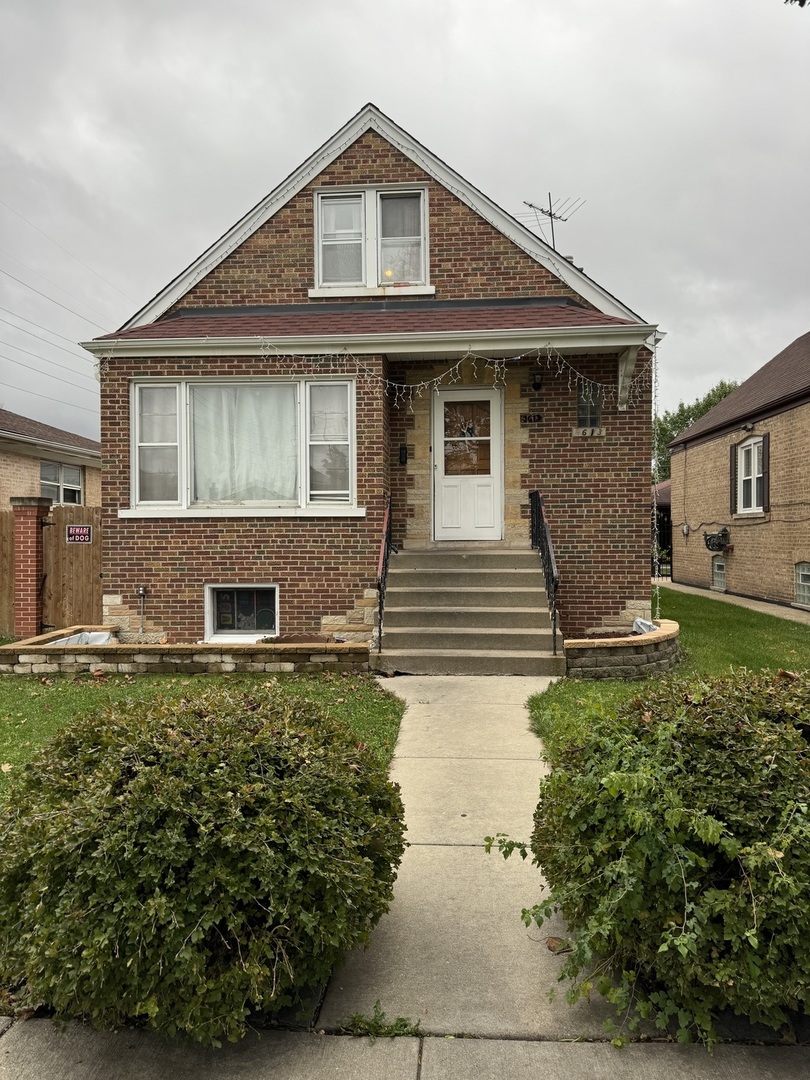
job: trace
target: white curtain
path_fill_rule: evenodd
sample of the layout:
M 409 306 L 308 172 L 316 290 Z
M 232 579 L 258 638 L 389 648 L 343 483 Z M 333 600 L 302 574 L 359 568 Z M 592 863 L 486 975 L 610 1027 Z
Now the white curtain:
M 298 502 L 298 446 L 296 386 L 288 384 L 229 386 L 204 385 L 191 387 L 191 412 L 192 501 L 196 503 L 268 503 Z

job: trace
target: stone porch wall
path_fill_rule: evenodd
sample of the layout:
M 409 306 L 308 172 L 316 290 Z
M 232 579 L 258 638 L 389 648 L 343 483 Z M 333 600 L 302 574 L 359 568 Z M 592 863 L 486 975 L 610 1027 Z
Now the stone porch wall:
M 679 662 L 679 624 L 673 621 L 661 619 L 658 623 L 659 629 L 644 635 L 632 635 L 620 638 L 596 638 L 565 640 L 565 649 L 568 676 L 584 679 L 620 679 L 631 680 L 642 679 L 671 670 Z

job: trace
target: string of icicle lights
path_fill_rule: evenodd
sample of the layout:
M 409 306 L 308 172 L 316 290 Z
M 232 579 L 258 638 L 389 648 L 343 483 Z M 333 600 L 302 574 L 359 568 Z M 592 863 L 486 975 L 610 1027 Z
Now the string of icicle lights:
M 505 386 L 507 378 L 507 370 L 510 363 L 527 360 L 537 365 L 543 365 L 556 376 L 567 381 L 569 390 L 575 390 L 589 403 L 613 404 L 618 396 L 616 382 L 604 383 L 588 378 L 566 360 L 559 351 L 549 345 L 511 356 L 497 359 L 487 357 L 470 350 L 450 367 L 441 373 L 413 383 L 402 383 L 385 377 L 368 367 L 362 358 L 348 352 L 318 354 L 306 358 L 324 366 L 328 365 L 344 373 L 348 365 L 358 377 L 379 383 L 396 408 L 403 406 L 412 411 L 414 402 L 427 394 L 461 381 L 465 366 L 476 381 L 480 372 L 491 374 L 493 386 Z M 652 386 L 654 363 L 651 358 L 628 383 L 627 407 L 635 407 Z M 268 341 L 262 348 L 262 356 L 273 356 L 290 375 L 302 373 L 293 369 L 300 366 L 302 358 L 285 354 Z

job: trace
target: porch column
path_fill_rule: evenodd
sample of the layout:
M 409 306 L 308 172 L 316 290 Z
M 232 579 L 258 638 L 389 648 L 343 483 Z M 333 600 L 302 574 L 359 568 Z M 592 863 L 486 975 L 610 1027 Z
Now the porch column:
M 42 522 L 50 513 L 51 499 L 38 497 L 12 497 L 10 501 L 14 514 L 14 634 L 19 640 L 39 635 L 42 621 L 43 543 L 43 530 Z

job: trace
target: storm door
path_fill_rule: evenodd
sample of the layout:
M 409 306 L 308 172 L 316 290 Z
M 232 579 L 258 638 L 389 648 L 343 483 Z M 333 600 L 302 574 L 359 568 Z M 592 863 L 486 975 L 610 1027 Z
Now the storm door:
M 502 405 L 500 391 L 495 389 L 465 389 L 461 390 L 443 390 L 434 395 L 433 441 L 434 495 L 434 539 L 439 540 L 501 540 L 503 535 L 503 464 Z

